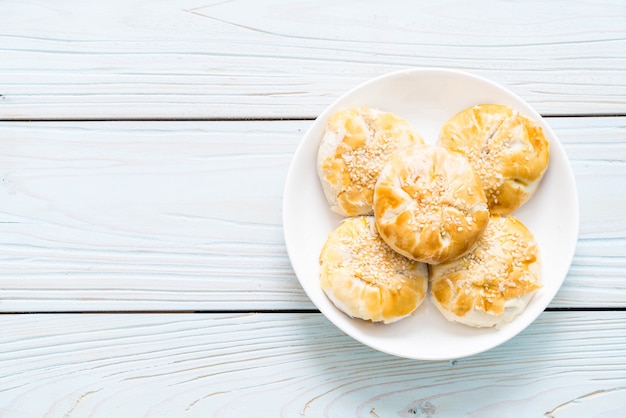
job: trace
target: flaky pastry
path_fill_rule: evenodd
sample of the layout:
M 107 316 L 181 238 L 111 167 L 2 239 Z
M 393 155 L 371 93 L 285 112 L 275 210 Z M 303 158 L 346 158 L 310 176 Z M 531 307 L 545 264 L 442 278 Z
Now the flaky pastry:
M 510 214 L 508 217 L 492 217 L 482 237 L 471 252 L 460 258 L 430 268 L 431 300 L 448 320 L 475 327 L 486 327 L 499 326 L 510 321 L 524 310 L 535 291 L 541 287 L 540 280 L 541 260 L 538 246 L 533 236 L 523 223 Z
M 390 323 L 410 315 L 425 299 L 428 283 L 428 270 L 426 265 L 408 259 L 395 252 L 382 241 L 377 232 L 374 218 L 370 216 L 360 216 L 345 219 L 334 231 L 330 233 L 320 255 L 320 280 L 322 289 L 337 308 L 352 317 L 379 322 Z
M 373 189 L 381 169 L 393 153 L 408 146 L 423 143 L 423 139 L 407 121 L 391 113 L 382 111 L 365 106 L 338 111 L 329 118 L 325 132 L 320 144 L 317 160 L 317 170 L 326 197 L 333 211 L 344 216 L 368 215 L 372 213 L 372 203 Z
M 440 132 L 438 144 L 465 155 L 479 175 L 484 186 L 491 214 L 504 215 L 511 213 L 520 207 L 534 194 L 549 163 L 549 143 L 538 123 L 507 106 L 499 104 L 485 104 L 466 108 L 445 123 Z
M 438 146 L 426 145 L 417 145 L 397 153 L 391 158 L 381 173 L 374 189 L 374 213 L 380 235 L 394 250 L 414 260 L 432 264 L 437 264 L 460 256 L 470 250 L 480 237 L 487 224 L 489 216 L 484 192 L 480 180 L 466 159 L 459 154 Z

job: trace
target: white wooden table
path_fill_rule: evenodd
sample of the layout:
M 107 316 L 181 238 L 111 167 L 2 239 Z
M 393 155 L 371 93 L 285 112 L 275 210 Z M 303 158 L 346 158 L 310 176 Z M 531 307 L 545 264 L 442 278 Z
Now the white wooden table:
M 194 1 L 115 0 L 98 2 L 1 0 L 0 11 L 0 417 L 133 417 L 137 416 L 380 417 L 626 417 L 626 4 L 623 0 L 547 2 L 405 1 L 384 2 Z M 544 115 L 562 141 L 574 170 L 580 197 L 580 235 L 572 268 L 554 302 L 526 331 L 500 347 L 472 357 L 443 362 L 419 362 L 381 354 L 345 336 L 319 313 L 300 287 L 287 258 L 281 227 L 282 190 L 289 162 L 304 132 L 323 108 L 349 88 L 384 72 L 413 67 L 456 68 L 485 76 L 512 89 Z

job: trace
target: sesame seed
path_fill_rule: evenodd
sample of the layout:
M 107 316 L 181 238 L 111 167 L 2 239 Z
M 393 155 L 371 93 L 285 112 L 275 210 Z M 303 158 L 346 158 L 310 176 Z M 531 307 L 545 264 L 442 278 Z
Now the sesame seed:
M 397 253 L 388 246 L 377 233 L 372 233 L 369 224 L 365 224 L 362 229 L 353 234 L 341 236 L 340 241 L 345 248 L 345 254 L 352 254 L 347 265 L 348 270 L 353 271 L 356 277 L 369 283 L 386 286 L 390 285 L 392 281 L 395 283 L 399 274 L 404 275 L 411 271 L 415 270 L 417 263 Z M 398 290 L 402 288 L 401 283 L 393 286 Z
M 402 146 L 412 143 L 412 136 L 408 129 L 401 130 L 393 135 L 389 132 L 381 130 L 377 127 L 376 115 L 369 115 L 363 114 L 359 125 L 366 134 L 365 140 L 356 147 L 351 147 L 344 141 L 345 147 L 339 147 L 342 152 L 334 157 L 344 160 L 351 184 L 367 189 L 373 189 L 380 172 L 388 160 L 390 156 Z M 356 133 L 346 132 L 346 138 Z M 365 129 L 362 124 L 366 125 Z
M 506 218 L 492 218 L 482 237 L 473 251 L 459 259 L 452 262 L 453 268 L 452 272 L 463 271 L 463 275 L 445 276 L 446 284 L 458 294 L 475 295 L 475 303 L 481 306 L 491 305 L 496 306 L 508 299 L 536 290 L 539 278 L 532 275 L 528 270 L 529 261 L 537 259 L 538 249 L 532 237 L 510 229 L 510 221 Z M 449 277 L 455 277 L 454 283 Z

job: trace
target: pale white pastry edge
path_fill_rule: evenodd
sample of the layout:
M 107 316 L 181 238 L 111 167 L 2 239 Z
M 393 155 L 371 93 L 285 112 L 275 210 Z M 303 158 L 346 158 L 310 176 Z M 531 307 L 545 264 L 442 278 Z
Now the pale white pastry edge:
M 523 312 L 533 297 L 534 292 L 507 300 L 504 304 L 504 312 L 499 315 L 490 314 L 480 309 L 474 308 L 463 316 L 458 316 L 443 307 L 433 295 L 429 294 L 429 299 L 443 315 L 448 321 L 458 323 L 477 328 L 485 328 L 494 327 L 499 328 L 511 322 Z

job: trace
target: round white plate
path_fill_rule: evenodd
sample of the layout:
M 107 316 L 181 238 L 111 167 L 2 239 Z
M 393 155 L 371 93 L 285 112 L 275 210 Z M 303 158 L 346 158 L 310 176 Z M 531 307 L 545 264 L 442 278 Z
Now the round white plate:
M 401 357 L 425 360 L 447 360 L 471 355 L 488 350 L 510 339 L 522 331 L 540 315 L 556 294 L 568 272 L 577 242 L 579 215 L 575 180 L 564 150 L 554 133 L 537 112 L 519 97 L 502 87 L 485 79 L 459 71 L 436 69 L 416 69 L 391 73 L 371 80 L 349 91 L 327 108 L 314 122 L 304 137 L 293 158 L 286 181 L 283 206 L 283 223 L 286 245 L 293 268 L 305 292 L 322 313 L 341 330 L 355 339 L 377 350 Z M 427 298 L 412 316 L 388 325 L 351 318 L 336 308 L 323 292 L 319 284 L 319 255 L 328 233 L 337 227 L 342 217 L 330 211 L 316 172 L 316 156 L 327 118 L 337 110 L 365 104 L 394 113 L 410 121 L 428 143 L 435 143 L 441 126 L 456 113 L 467 107 L 482 103 L 498 103 L 508 105 L 525 115 L 540 121 L 550 144 L 550 164 L 538 191 L 515 215 L 532 231 L 540 247 L 543 262 L 542 273 L 543 288 L 536 293 L 524 312 L 510 323 L 499 328 L 479 329 L 448 322 L 430 302 Z

